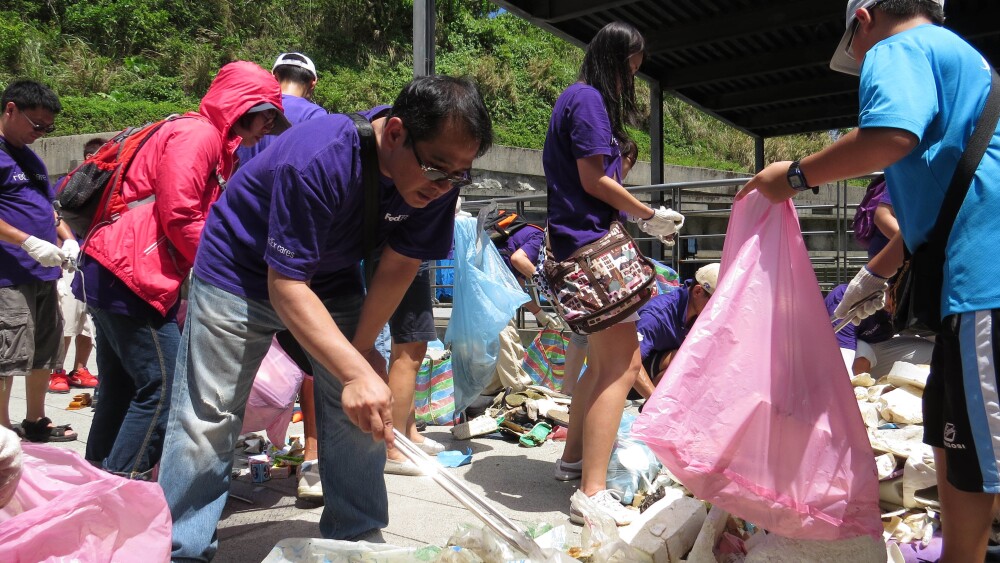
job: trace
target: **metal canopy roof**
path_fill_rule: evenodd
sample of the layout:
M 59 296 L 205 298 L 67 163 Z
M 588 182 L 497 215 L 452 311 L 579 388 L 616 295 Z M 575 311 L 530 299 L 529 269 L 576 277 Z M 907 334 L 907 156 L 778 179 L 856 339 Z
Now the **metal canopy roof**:
M 856 126 L 858 109 L 857 90 L 858 78 L 829 70 L 829 61 L 845 29 L 845 0 L 492 0 L 499 6 L 580 46 L 587 44 L 601 27 L 612 21 L 628 21 L 642 31 L 647 41 L 647 55 L 639 76 L 659 83 L 664 92 L 668 92 L 749 134 L 764 137 Z M 1000 60 L 1000 0 L 947 0 L 946 5 L 946 25 L 971 42 L 992 62 Z

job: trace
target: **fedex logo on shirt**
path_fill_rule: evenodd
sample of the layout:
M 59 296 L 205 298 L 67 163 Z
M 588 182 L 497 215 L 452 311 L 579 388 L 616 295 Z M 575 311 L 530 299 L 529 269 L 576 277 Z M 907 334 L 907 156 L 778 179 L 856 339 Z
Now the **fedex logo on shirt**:
M 12 177 L 13 181 L 21 182 L 25 182 L 29 180 L 26 174 L 22 172 L 17 172 L 19 173 L 14 173 Z
M 268 246 L 273 249 L 277 252 L 289 258 L 294 258 L 296 253 L 292 250 L 277 243 L 272 237 L 268 237 Z
M 402 222 L 408 219 L 409 215 L 407 214 L 391 215 L 390 213 L 386 213 L 383 220 L 390 222 Z

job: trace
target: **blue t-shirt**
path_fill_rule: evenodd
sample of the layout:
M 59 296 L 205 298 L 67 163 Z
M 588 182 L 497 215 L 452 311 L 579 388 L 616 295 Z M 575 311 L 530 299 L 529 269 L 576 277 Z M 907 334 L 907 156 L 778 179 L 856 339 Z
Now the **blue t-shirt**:
M 283 113 L 290 123 L 294 125 L 322 115 L 327 115 L 327 110 L 307 99 L 301 97 L 282 93 L 282 101 Z M 266 135 L 257 143 L 250 147 L 239 147 L 236 152 L 241 166 L 245 165 L 255 156 L 259 154 L 276 139 L 279 135 Z
M 574 83 L 565 90 L 557 100 L 553 110 L 543 149 L 543 165 L 548 191 L 548 224 L 550 240 L 555 260 L 564 260 L 576 250 L 606 234 L 613 220 L 621 220 L 621 214 L 617 209 L 586 193 L 581 182 L 577 165 L 579 159 L 603 154 L 606 175 L 620 181 L 622 168 L 620 148 L 612 133 L 612 127 L 600 93 L 594 88 L 583 83 Z
M 636 324 L 641 356 L 644 362 L 654 352 L 672 351 L 678 349 L 688 333 L 691 327 L 686 319 L 689 296 L 689 288 L 682 286 L 669 293 L 656 295 L 638 310 L 639 318 Z
M 537 264 L 539 252 L 544 242 L 544 231 L 531 226 L 525 226 L 509 237 L 505 243 L 498 248 L 500 254 L 504 262 L 513 274 L 519 279 L 525 278 L 522 273 L 512 266 L 510 260 L 510 256 L 519 250 L 523 250 L 532 264 Z
M 914 250 L 924 242 L 935 222 L 950 181 L 990 90 L 991 76 L 989 66 L 980 53 L 951 31 L 937 26 L 923 25 L 894 35 L 876 44 L 866 55 L 861 69 L 859 126 L 863 128 L 884 127 L 906 130 L 917 136 L 919 143 L 913 152 L 885 170 L 896 216 L 907 248 Z M 1000 262 L 996 258 L 1000 251 L 1000 171 L 1000 138 L 995 132 L 955 222 L 947 245 L 942 306 L 942 315 L 1000 308 Z
M 0 150 L 0 219 L 31 236 L 57 245 L 55 217 L 52 205 L 55 195 L 48 181 L 47 168 L 28 146 L 17 148 L 3 141 L 8 149 L 28 170 L 23 170 L 9 153 Z M 4 242 L 0 244 L 0 287 L 9 287 L 26 283 L 58 280 L 62 271 L 60 267 L 43 267 L 18 245 Z
M 203 280 L 236 295 L 254 299 L 268 300 L 267 267 L 293 279 L 311 282 L 309 287 L 321 297 L 362 290 L 361 272 L 364 199 L 359 138 L 354 122 L 346 115 L 332 114 L 302 122 L 279 136 L 268 149 L 267 158 L 255 158 L 236 172 L 206 222 L 193 273 Z M 419 210 L 407 205 L 389 178 L 380 177 L 379 232 L 376 247 L 384 241 L 403 256 L 424 260 L 445 258 L 452 244 L 455 206 L 459 192 L 455 189 Z M 361 113 L 370 120 L 390 109 L 386 105 Z
M 891 315 L 883 309 L 864 319 L 856 327 L 853 323 L 849 323 L 839 332 L 835 334 L 840 348 L 856 350 L 858 339 L 870 344 L 882 342 L 891 339 L 894 334 Z M 828 314 L 832 317 L 835 310 L 842 300 L 847 288 L 847 284 L 841 284 L 834 288 L 824 299 Z M 841 321 L 831 321 L 833 327 Z
M 879 253 L 888 244 L 889 240 L 876 225 L 874 229 L 868 245 L 868 254 L 869 260 Z M 891 196 L 888 190 L 885 190 L 875 203 L 878 206 L 886 206 L 892 208 Z

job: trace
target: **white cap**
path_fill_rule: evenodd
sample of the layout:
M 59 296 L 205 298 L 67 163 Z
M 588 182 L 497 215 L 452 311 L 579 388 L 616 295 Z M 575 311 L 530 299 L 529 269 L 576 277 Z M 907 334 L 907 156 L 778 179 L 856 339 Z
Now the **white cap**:
M 869 9 L 882 1 L 880 0 L 849 0 L 847 4 L 846 17 L 846 25 L 845 32 L 830 62 L 830 68 L 836 71 L 856 75 L 860 73 L 860 62 L 848 55 L 847 50 L 853 37 L 852 30 L 856 17 L 855 15 L 858 9 Z M 944 0 L 932 0 L 943 8 L 944 6 Z
M 708 294 L 713 294 L 717 286 L 720 267 L 720 263 L 712 263 L 701 267 L 696 271 L 695 276 L 696 282 L 703 287 Z
M 277 57 L 272 67 L 272 72 L 279 66 L 285 65 L 296 66 L 305 69 L 311 73 L 314 79 L 318 78 L 316 68 L 311 59 L 301 53 L 295 52 L 283 53 Z

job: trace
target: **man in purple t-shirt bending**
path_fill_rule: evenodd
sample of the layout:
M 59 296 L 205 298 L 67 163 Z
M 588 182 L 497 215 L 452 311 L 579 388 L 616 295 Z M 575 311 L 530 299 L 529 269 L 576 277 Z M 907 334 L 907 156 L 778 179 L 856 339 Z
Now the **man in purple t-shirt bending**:
M 178 559 L 211 559 L 217 547 L 215 529 L 226 499 L 235 443 L 254 376 L 277 331 L 287 328 L 308 354 L 313 367 L 319 443 L 319 469 L 325 504 L 319 526 L 324 538 L 356 539 L 384 527 L 388 521 L 387 496 L 383 474 L 385 447 L 379 441 L 392 442 L 391 393 L 385 381 L 385 361 L 374 348 L 375 340 L 411 283 L 422 260 L 445 258 L 451 246 L 457 188 L 469 182 L 471 163 L 492 145 L 492 124 L 476 86 L 469 81 L 441 76 L 419 77 L 404 87 L 393 105 L 362 112 L 374 130 L 379 171 L 378 243 L 386 244 L 366 296 L 359 263 L 363 257 L 364 206 L 363 163 L 358 132 L 350 117 L 333 114 L 301 122 L 273 142 L 264 158 L 254 158 L 236 173 L 208 218 L 195 264 L 184 334 L 179 352 L 160 478 L 173 518 L 173 558 Z

